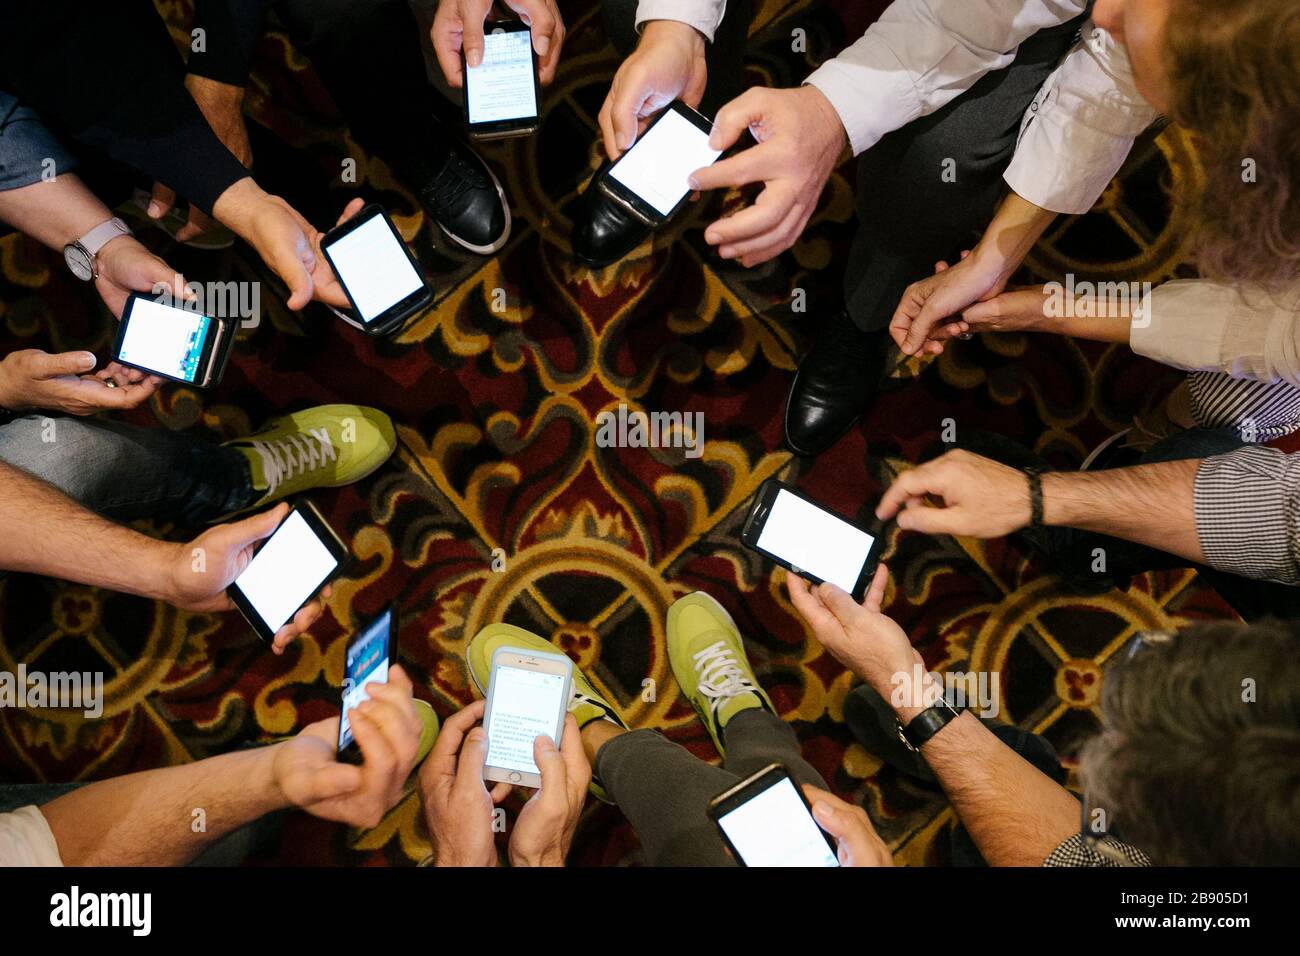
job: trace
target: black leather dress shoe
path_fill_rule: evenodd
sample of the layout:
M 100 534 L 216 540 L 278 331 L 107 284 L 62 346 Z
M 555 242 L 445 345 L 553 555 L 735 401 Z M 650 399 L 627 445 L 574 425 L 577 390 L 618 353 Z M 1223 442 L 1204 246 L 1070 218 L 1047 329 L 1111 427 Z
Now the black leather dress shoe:
M 652 228 L 620 204 L 609 198 L 598 186 L 599 180 L 605 174 L 606 166 L 596 174 L 588 185 L 578 206 L 571 242 L 574 256 L 590 268 L 603 268 L 623 258 L 646 240 Z
M 437 169 L 418 191 L 418 197 L 425 210 L 449 238 L 467 250 L 483 255 L 495 253 L 507 243 L 511 229 L 511 219 L 503 188 L 489 167 L 468 145 L 446 136 L 437 143 L 438 155 L 430 156 L 429 163 Z
M 887 330 L 866 333 L 857 328 L 845 312 L 834 317 L 800 364 L 788 396 L 784 425 L 786 443 L 796 454 L 807 457 L 819 455 L 837 442 L 860 417 L 878 388 L 892 349 Z

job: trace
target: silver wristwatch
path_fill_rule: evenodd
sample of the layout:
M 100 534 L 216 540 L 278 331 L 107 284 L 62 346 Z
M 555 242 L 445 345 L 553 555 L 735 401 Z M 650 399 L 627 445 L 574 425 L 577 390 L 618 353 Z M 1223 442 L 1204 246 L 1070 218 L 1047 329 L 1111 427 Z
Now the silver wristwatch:
M 65 246 L 63 251 L 66 264 L 76 277 L 84 281 L 91 281 L 99 277 L 97 254 L 107 243 L 120 236 L 133 234 L 126 223 L 119 218 L 113 218 L 92 229 L 79 239 Z

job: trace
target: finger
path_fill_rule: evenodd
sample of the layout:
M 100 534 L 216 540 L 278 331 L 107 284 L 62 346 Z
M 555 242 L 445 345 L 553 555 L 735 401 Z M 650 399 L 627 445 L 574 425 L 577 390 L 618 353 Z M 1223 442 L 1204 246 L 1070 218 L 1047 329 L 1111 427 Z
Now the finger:
M 352 200 L 347 204 L 335 224 L 340 225 L 358 214 L 365 205 L 365 199 L 358 197 Z
M 941 273 L 947 270 L 949 267 L 947 263 L 943 261 L 940 261 L 935 264 L 934 272 L 937 274 Z
M 391 776 L 399 764 L 398 754 L 388 736 L 372 716 L 374 708 L 369 700 L 359 705 L 350 712 L 349 722 L 358 746 L 363 756 L 363 775 L 367 785 L 377 781 L 384 781 Z
M 85 374 L 94 369 L 97 361 L 93 353 L 86 351 L 74 351 L 63 353 L 50 353 L 36 352 L 31 354 L 30 363 L 32 377 L 38 379 L 46 379 Z
M 723 244 L 718 251 L 721 258 L 739 260 L 747 267 L 769 259 L 791 247 L 799 237 L 807 217 L 806 209 L 796 201 L 775 226 L 763 233 L 745 241 Z M 771 186 L 764 193 L 771 191 Z
M 499 804 L 503 801 L 513 792 L 513 788 L 510 784 L 503 782 L 498 782 L 492 789 L 489 794 L 494 804 Z
M 165 217 L 175 203 L 175 192 L 161 183 L 155 182 L 152 188 L 150 202 L 146 212 L 149 217 L 156 220 Z
M 889 573 L 886 565 L 881 562 L 874 573 L 870 586 L 862 604 L 864 608 L 874 613 L 879 613 L 882 609 L 885 596 L 888 585 Z
M 902 348 L 909 355 L 917 354 L 928 338 L 931 330 L 935 325 L 949 317 L 944 312 L 942 307 L 936 304 L 938 300 L 935 296 L 929 296 L 920 310 L 914 317 L 907 331 Z
M 743 93 L 719 109 L 715 118 L 709 141 L 710 148 L 721 151 L 730 148 L 750 126 L 758 122 L 763 118 L 767 92 L 760 88 L 753 88 Z
M 550 807 L 554 813 L 563 814 L 567 807 L 567 766 L 563 756 L 549 735 L 539 735 L 534 742 L 534 760 L 538 767 L 541 775 L 540 802 Z
M 456 772 L 457 757 L 466 734 L 482 719 L 486 704 L 485 700 L 476 700 L 453 715 L 444 723 L 440 729 L 429 758 L 431 765 L 440 773 L 447 776 L 454 776 Z
M 792 603 L 804 619 L 815 629 L 836 624 L 835 618 L 829 611 L 807 581 L 794 573 L 787 573 L 786 580 Z
M 383 705 L 402 726 L 402 733 L 408 736 L 412 736 L 417 743 L 422 730 L 422 724 L 416 710 L 409 686 L 405 687 L 391 679 L 392 675 L 390 670 L 390 680 L 383 682 L 371 682 L 365 685 L 365 690 L 369 697 Z
M 309 806 L 329 800 L 344 797 L 355 793 L 363 787 L 364 776 L 360 767 L 338 762 L 324 763 L 299 783 L 303 790 L 295 794 L 301 806 Z
M 447 82 L 453 89 L 459 89 L 463 86 L 462 63 L 460 54 L 461 46 L 461 36 L 459 26 L 454 27 L 436 17 L 430 32 L 435 56 Z
M 935 494 L 942 497 L 947 487 L 943 457 L 934 461 L 903 472 L 896 477 L 893 483 L 885 492 L 876 510 L 877 517 L 882 520 L 887 520 L 897 515 L 905 502 L 912 498 L 923 499 L 926 495 Z
M 607 99 L 608 110 L 606 114 L 609 131 L 605 136 L 607 152 L 612 148 L 611 158 L 615 158 L 633 145 L 639 134 L 641 111 L 645 104 L 648 94 L 642 71 L 634 68 L 625 72 L 621 71 L 616 76 Z
M 359 705 L 359 710 L 377 726 L 394 758 L 394 766 L 405 776 L 414 762 L 418 749 L 420 734 L 420 725 L 410 698 L 395 692 L 385 684 L 372 683 L 365 686 L 369 698 Z
M 486 792 L 483 776 L 488 747 L 486 730 L 481 726 L 476 726 L 466 734 L 460 753 L 456 769 L 456 778 L 452 788 L 467 794 L 481 791 Z
M 476 67 L 481 65 L 484 51 L 484 31 L 482 19 L 472 16 L 462 21 L 461 47 L 466 64 L 470 67 Z
M 932 507 L 923 502 L 916 505 L 911 505 L 898 515 L 897 522 L 899 527 L 909 531 L 933 535 L 943 534 L 960 535 L 967 533 L 964 511 L 959 507 Z
M 290 509 L 286 502 L 281 502 L 269 510 L 248 518 L 218 526 L 220 532 L 219 539 L 224 547 L 230 551 L 239 551 L 268 537 L 275 531 L 288 515 Z
M 125 410 L 136 407 L 138 401 L 130 394 L 128 389 L 107 387 L 102 381 L 92 377 L 85 379 L 73 379 L 65 381 L 58 381 L 51 384 L 52 393 L 62 405 L 63 410 L 80 415 L 89 414 L 97 410 Z
M 763 190 L 754 203 L 734 214 L 712 223 L 705 231 L 704 238 L 708 244 L 718 246 L 725 244 L 734 247 L 758 236 L 764 235 L 779 226 L 795 208 L 794 196 L 786 191 L 770 187 Z
M 196 207 L 191 206 L 186 223 L 176 232 L 175 239 L 180 242 L 187 242 L 204 234 L 212 228 L 212 220 Z
M 773 177 L 773 168 L 771 162 L 771 149 L 764 149 L 764 143 L 744 150 L 734 155 L 697 170 L 688 177 L 688 185 L 695 190 L 711 190 L 726 187 L 738 187 L 756 182 L 764 182 Z
M 582 790 L 585 790 L 590 781 L 591 769 L 582 744 L 579 728 L 575 716 L 571 713 L 566 714 L 564 731 L 560 751 L 566 766 L 566 778 L 576 786 L 580 781 Z

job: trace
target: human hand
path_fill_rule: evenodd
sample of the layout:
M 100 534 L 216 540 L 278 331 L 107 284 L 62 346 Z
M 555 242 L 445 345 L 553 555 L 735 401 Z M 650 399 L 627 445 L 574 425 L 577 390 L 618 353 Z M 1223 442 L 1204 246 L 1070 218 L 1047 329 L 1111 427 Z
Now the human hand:
M 245 92 L 243 88 L 196 75 L 190 74 L 185 77 L 185 85 L 215 135 L 246 169 L 252 166 L 252 151 L 242 111 Z M 187 223 L 176 233 L 175 238 L 181 242 L 190 241 L 210 231 L 215 225 L 213 218 L 191 204 Z M 147 215 L 154 219 L 161 219 L 170 211 L 176 200 L 175 192 L 161 183 L 154 183 Z
M 882 521 L 896 517 L 899 528 L 930 534 L 946 534 L 987 539 L 1005 536 L 1028 526 L 1032 520 L 1032 506 L 1028 481 L 1024 472 L 964 450 L 956 450 L 900 474 L 883 496 L 877 508 L 877 515 Z M 941 507 L 927 507 L 925 496 L 933 496 L 943 500 Z
M 270 536 L 290 513 L 289 505 L 283 502 L 269 510 L 245 519 L 215 526 L 205 531 L 190 542 L 175 545 L 167 570 L 167 582 L 159 596 L 178 607 L 194 611 L 223 611 L 234 607 L 225 590 L 247 566 L 261 541 Z M 323 612 L 323 600 L 332 594 L 328 584 L 318 595 L 307 602 L 273 637 L 272 652 L 280 655 L 295 638 L 307 632 Z
M 97 359 L 91 352 L 80 351 L 52 354 L 34 348 L 10 353 L 0 363 L 0 407 L 16 412 L 34 408 L 54 410 L 77 416 L 84 416 L 107 410 L 125 410 L 137 407 L 157 391 L 160 379 L 141 375 L 134 381 L 109 388 L 104 379 L 93 374 Z M 115 364 L 109 368 L 121 368 Z
M 725 259 L 738 259 L 746 268 L 767 261 L 792 246 L 802 233 L 847 142 L 846 132 L 830 101 L 814 85 L 792 89 L 752 88 L 720 109 L 709 142 L 712 149 L 726 150 L 748 129 L 758 144 L 691 174 L 691 188 L 705 190 L 762 182 L 765 186 L 753 204 L 706 227 L 705 240 Z
M 550 736 L 538 736 L 534 743 L 534 759 L 541 773 L 542 784 L 521 810 L 509 842 L 509 854 L 512 865 L 563 867 L 585 802 L 591 778 L 591 768 L 584 751 L 576 720 L 570 712 L 566 716 L 561 748 L 557 749 Z
M 100 249 L 96 256 L 97 277 L 94 282 L 97 292 L 115 318 L 120 319 L 130 293 L 155 294 L 164 290 L 178 300 L 190 299 L 184 277 L 160 258 L 151 252 L 133 236 L 123 235 L 114 238 Z
M 349 723 L 364 762 L 358 766 L 337 761 L 339 718 L 335 717 L 307 726 L 298 736 L 275 746 L 272 770 L 276 786 L 287 802 L 321 818 L 367 828 L 375 827 L 399 800 L 418 755 L 422 725 L 413 701 L 411 681 L 399 665 L 392 666 L 386 683 L 367 683 L 368 699 L 349 712 Z
M 483 778 L 487 752 L 487 734 L 480 724 L 487 704 L 479 699 L 462 709 L 443 724 L 431 753 L 420 771 L 419 782 L 422 802 L 437 866 L 496 866 L 497 860 L 493 830 L 494 806 L 510 794 L 511 786 L 499 782 L 489 791 Z
M 606 154 L 614 161 L 634 143 L 652 117 L 678 98 L 694 109 L 704 94 L 707 78 L 704 36 L 690 26 L 673 20 L 656 20 L 646 23 L 635 50 L 618 68 L 598 117 Z
M 943 339 L 970 331 L 962 322 L 965 312 L 977 304 L 994 298 L 1002 292 L 1009 277 L 1003 260 L 981 254 L 978 249 L 975 254 L 963 253 L 961 260 L 951 268 L 944 262 L 937 263 L 935 275 L 911 285 L 905 290 L 890 325 L 890 334 L 903 352 L 909 355 L 940 354 L 944 351 Z
M 435 54 L 447 82 L 453 88 L 460 89 L 463 83 L 461 53 L 463 48 L 465 63 L 472 67 L 481 64 L 484 47 L 484 24 L 492 8 L 492 0 L 440 0 L 431 29 L 431 38 Z M 565 34 L 563 20 L 554 0 L 504 0 L 505 5 L 518 15 L 531 29 L 533 48 L 538 58 L 538 76 L 541 85 L 548 85 L 554 78 Z
M 869 817 L 862 808 L 846 802 L 824 790 L 805 784 L 802 788 L 812 807 L 814 819 L 825 832 L 837 839 L 839 863 L 846 867 L 891 867 L 895 864 L 889 849 L 877 833 Z

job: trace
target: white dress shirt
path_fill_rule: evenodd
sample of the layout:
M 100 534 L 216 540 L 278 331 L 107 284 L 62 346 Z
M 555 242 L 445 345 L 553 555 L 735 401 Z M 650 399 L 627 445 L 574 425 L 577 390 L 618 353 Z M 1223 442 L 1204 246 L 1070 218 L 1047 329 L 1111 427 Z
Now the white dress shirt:
M 684 23 L 696 29 L 710 42 L 723 18 L 726 7 L 726 0 L 639 0 L 636 15 L 635 26 L 638 33 L 642 30 L 645 23 L 652 20 L 669 20 Z
M 0 813 L 0 866 L 52 866 L 57 867 L 63 865 L 55 838 L 44 816 L 36 806 L 28 806 L 9 813 Z

